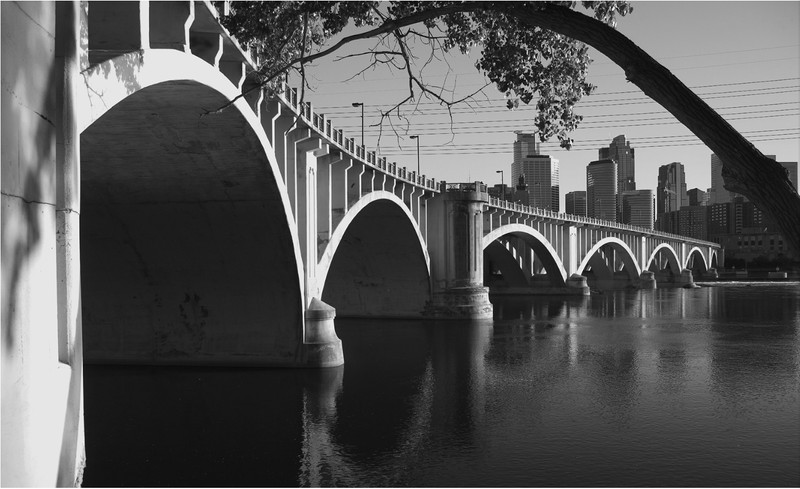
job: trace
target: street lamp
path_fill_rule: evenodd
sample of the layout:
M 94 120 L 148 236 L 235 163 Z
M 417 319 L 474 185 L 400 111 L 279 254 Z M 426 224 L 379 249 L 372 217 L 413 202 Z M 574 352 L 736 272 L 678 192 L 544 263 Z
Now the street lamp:
M 417 157 L 418 163 L 417 174 L 418 178 L 420 174 L 420 162 L 419 141 L 419 136 L 417 135 L 413 135 L 409 138 L 416 140 Z
M 356 102 L 352 103 L 353 108 L 354 107 L 361 107 L 361 141 L 363 147 L 365 145 L 364 136 L 364 104 L 360 102 Z
M 504 184 L 504 171 L 502 170 L 497 170 L 496 173 L 500 173 L 501 175 L 501 186 L 502 200 L 504 201 L 506 200 Z

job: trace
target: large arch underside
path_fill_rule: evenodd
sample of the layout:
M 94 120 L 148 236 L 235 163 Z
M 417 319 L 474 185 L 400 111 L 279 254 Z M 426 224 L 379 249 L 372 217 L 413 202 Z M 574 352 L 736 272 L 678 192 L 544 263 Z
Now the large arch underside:
M 677 254 L 674 249 L 667 244 L 661 244 L 653 251 L 648 261 L 647 270 L 653 272 L 657 282 L 663 284 L 679 282 L 682 270 Z
M 598 243 L 587 253 L 578 269 L 577 274 L 586 276 L 588 284 L 593 288 L 610 289 L 633 286 L 639 279 L 641 272 L 631 251 L 622 241 L 614 238 L 607 238 Z
M 214 115 L 201 116 L 203 110 L 222 106 L 230 99 L 198 82 L 178 80 L 160 83 L 140 90 L 119 102 L 81 133 L 81 165 L 82 207 L 81 211 L 82 299 L 85 360 L 91 362 L 222 364 L 292 364 L 302 337 L 303 300 L 294 241 L 276 177 L 272 173 L 263 138 L 236 106 Z
M 498 292 L 504 289 L 565 287 L 566 279 L 563 267 L 551 247 L 545 244 L 542 237 L 525 232 L 513 231 L 493 241 L 484 247 L 484 284 L 493 288 L 493 291 Z M 500 241 L 507 240 L 513 247 L 514 253 Z
M 323 285 L 322 300 L 337 309 L 337 316 L 354 317 L 420 317 L 430 296 L 430 272 L 419 236 L 409 215 L 400 208 L 400 203 L 385 199 L 379 199 L 368 204 L 360 210 L 347 227 L 335 251 Z

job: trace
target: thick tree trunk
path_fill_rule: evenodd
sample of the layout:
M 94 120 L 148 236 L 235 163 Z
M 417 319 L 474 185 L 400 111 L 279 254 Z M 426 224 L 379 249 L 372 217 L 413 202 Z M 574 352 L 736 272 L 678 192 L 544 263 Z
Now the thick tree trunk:
M 638 86 L 645 94 L 664 107 L 709 147 L 722 161 L 726 189 L 746 196 L 776 221 L 793 250 L 800 251 L 800 197 L 790 181 L 786 170 L 774 160 L 766 157 L 699 97 L 670 72 L 621 33 L 600 21 L 564 7 L 547 3 L 527 3 L 503 2 L 493 4 L 489 9 L 499 9 L 529 25 L 548 29 L 590 45 L 624 69 L 628 80 Z

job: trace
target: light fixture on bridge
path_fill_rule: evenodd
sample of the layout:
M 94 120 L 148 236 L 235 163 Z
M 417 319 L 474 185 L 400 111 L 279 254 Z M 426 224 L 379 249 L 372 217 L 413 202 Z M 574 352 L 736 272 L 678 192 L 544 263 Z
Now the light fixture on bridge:
M 409 138 L 416 140 L 417 158 L 418 166 L 417 171 L 417 175 L 419 178 L 420 172 L 420 161 L 419 140 L 419 136 L 417 135 L 413 135 Z
M 360 102 L 355 102 L 351 104 L 354 107 L 361 107 L 361 142 L 362 146 L 365 146 L 364 135 L 364 103 Z
M 500 173 L 501 175 L 501 186 L 500 190 L 502 194 L 502 200 L 504 201 L 506 200 L 504 180 L 504 171 L 502 170 L 497 170 L 496 173 Z

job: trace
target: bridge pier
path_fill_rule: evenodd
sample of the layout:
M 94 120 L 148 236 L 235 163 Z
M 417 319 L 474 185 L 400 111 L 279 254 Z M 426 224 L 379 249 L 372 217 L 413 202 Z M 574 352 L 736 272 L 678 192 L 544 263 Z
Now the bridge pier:
M 683 269 L 681 272 L 680 277 L 678 282 L 681 287 L 688 288 L 692 288 L 696 287 L 694 283 L 692 271 L 688 269 Z
M 656 289 L 657 285 L 654 272 L 646 270 L 641 273 L 639 283 L 639 289 L 649 290 Z
M 305 336 L 302 346 L 301 355 L 298 364 L 304 367 L 336 367 L 344 364 L 344 359 L 342 343 L 336 334 L 334 323 L 336 309 L 314 297 L 305 313 Z
M 429 248 L 431 252 L 431 273 L 433 285 L 432 297 L 426 306 L 424 315 L 435 318 L 452 319 L 492 319 L 493 309 L 489 299 L 489 289 L 483 285 L 483 205 L 489 201 L 485 184 L 477 182 L 473 184 L 460 184 L 448 186 L 446 191 L 430 201 L 429 214 Z

